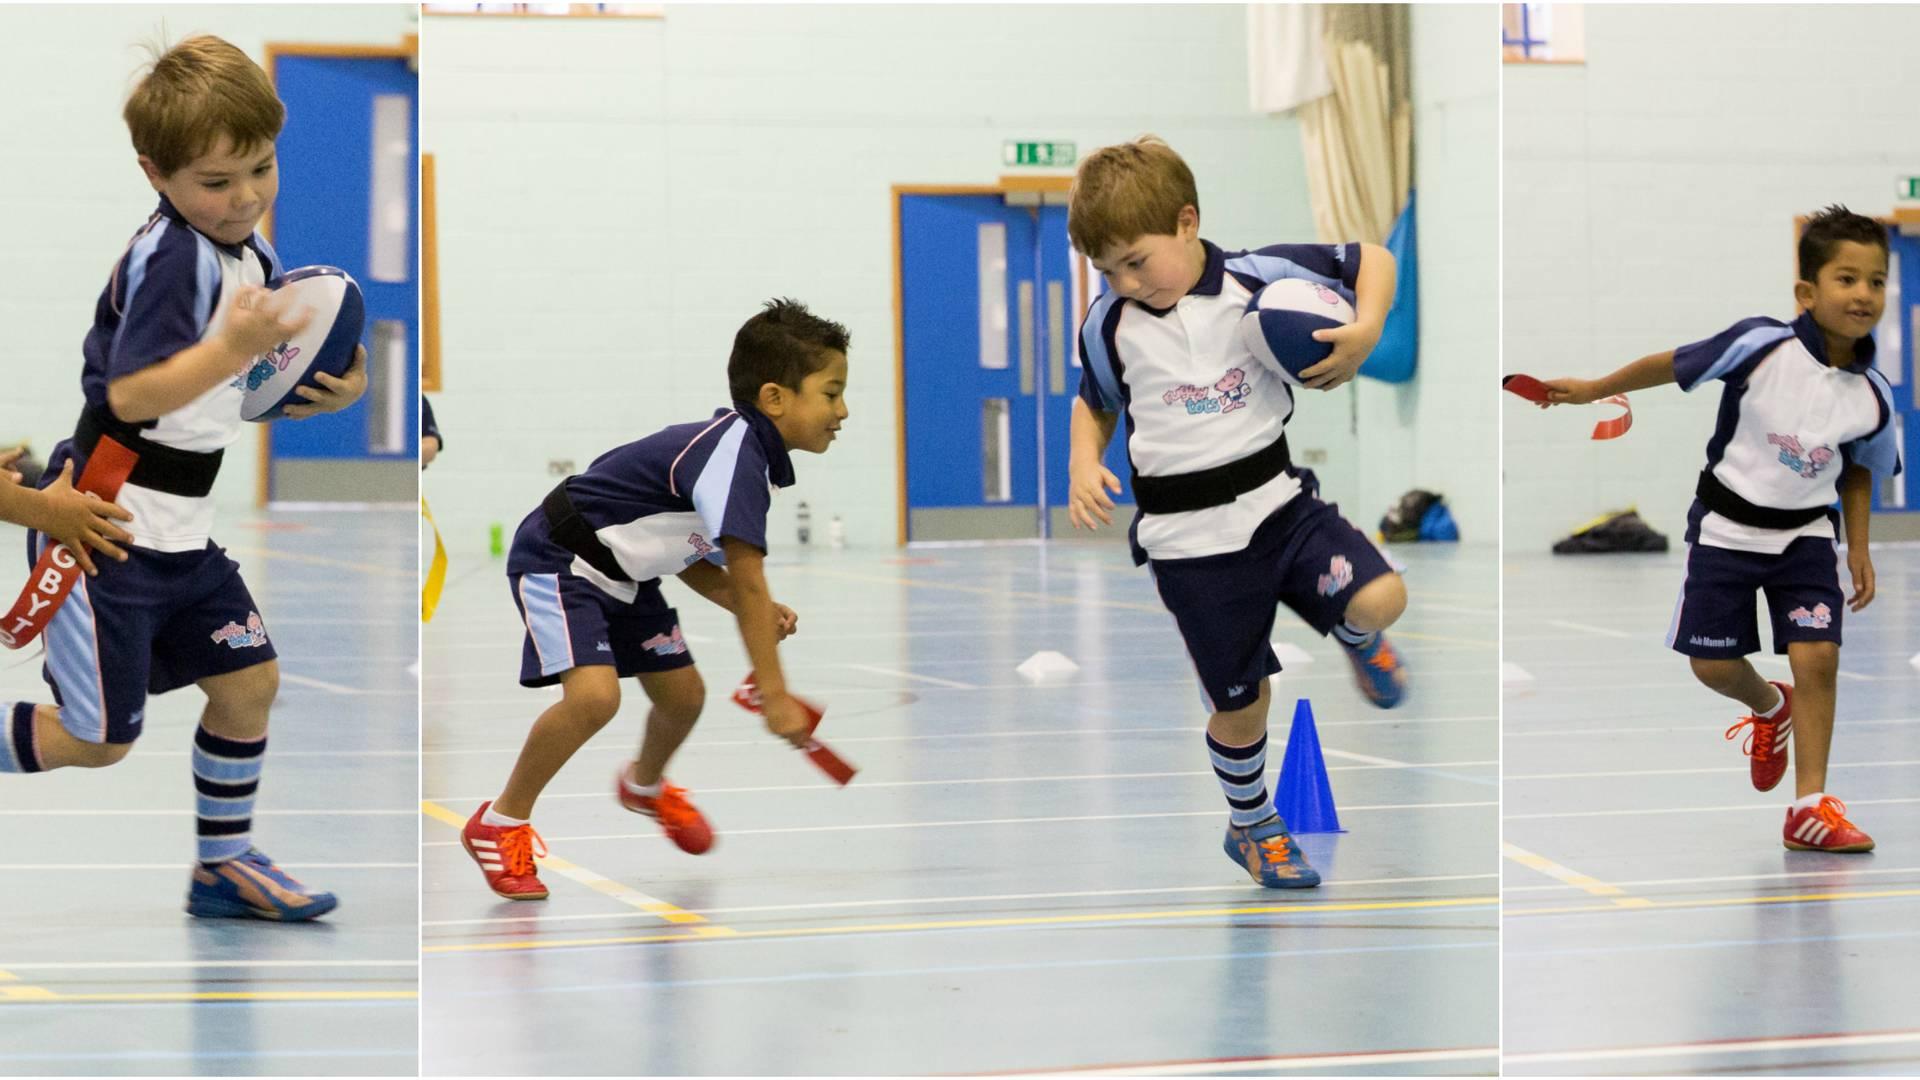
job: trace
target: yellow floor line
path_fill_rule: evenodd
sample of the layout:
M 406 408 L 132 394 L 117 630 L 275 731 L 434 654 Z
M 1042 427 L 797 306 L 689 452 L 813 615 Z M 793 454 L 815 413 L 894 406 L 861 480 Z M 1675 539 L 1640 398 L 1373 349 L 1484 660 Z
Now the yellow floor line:
M 559 856 L 549 855 L 536 860 L 543 869 L 552 871 L 626 905 L 673 924 L 707 924 L 704 917 L 605 877 Z M 421 803 L 422 813 L 456 829 L 464 828 L 466 819 L 434 802 L 423 799 Z M 733 932 L 723 927 L 708 925 L 695 932 L 703 936 L 730 936 Z
M 167 1002 L 296 1002 L 418 1000 L 417 991 L 216 991 L 194 992 L 132 992 L 65 994 L 42 990 L 42 996 L 14 998 L 0 992 L 0 1004 L 37 1001 L 52 1001 L 64 1004 Z
M 1488 896 L 1415 901 L 1358 902 L 1341 904 L 1279 903 L 1243 907 L 991 918 L 823 927 L 797 927 L 734 931 L 728 936 L 734 939 L 815 937 L 926 930 L 1025 927 L 1201 918 L 1240 915 L 1269 915 L 1497 906 L 1499 898 Z M 686 933 L 608 937 L 521 940 L 423 946 L 422 953 L 463 953 L 688 941 L 695 937 Z
M 1605 883 L 1510 843 L 1503 842 L 1502 847 L 1506 858 L 1595 896 L 1611 897 L 1615 906 L 1637 908 L 1651 906 L 1651 901 L 1631 896 L 1619 887 Z
M 1709 898 L 1660 901 L 1642 899 L 1632 907 L 1640 909 L 1670 909 L 1808 903 L 1865 899 L 1895 898 L 1920 896 L 1920 888 L 1889 890 L 1798 894 L 1794 895 Z M 1621 910 L 1617 905 L 1581 905 L 1567 907 L 1508 909 L 1503 913 L 1508 917 L 1580 913 Z

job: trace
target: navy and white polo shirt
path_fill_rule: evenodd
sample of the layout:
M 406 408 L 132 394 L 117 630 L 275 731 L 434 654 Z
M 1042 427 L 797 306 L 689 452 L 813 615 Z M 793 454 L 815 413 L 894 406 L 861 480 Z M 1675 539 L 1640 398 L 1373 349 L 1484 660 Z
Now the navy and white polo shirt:
M 1078 336 L 1082 371 L 1079 395 L 1094 410 L 1125 413 L 1127 452 L 1134 471 L 1143 476 L 1181 475 L 1245 458 L 1279 439 L 1293 410 L 1293 392 L 1277 373 L 1261 364 L 1239 341 L 1238 324 L 1253 294 L 1268 283 L 1285 278 L 1303 278 L 1338 289 L 1351 302 L 1360 262 L 1360 245 L 1278 245 L 1230 254 L 1203 240 L 1207 263 L 1199 282 L 1171 308 L 1156 309 L 1109 291 L 1092 304 Z M 1258 525 L 1301 490 L 1298 475 L 1290 470 L 1228 504 L 1180 513 L 1136 515 L 1136 558 L 1189 558 L 1244 549 Z
M 749 405 L 718 410 L 711 420 L 674 426 L 601 455 L 583 472 L 566 480 L 568 494 L 577 513 L 613 555 L 632 581 L 614 581 L 551 539 L 543 511 L 537 508 L 522 524 L 508 559 L 507 574 L 568 572 L 628 604 L 637 597 L 637 583 L 678 573 L 702 559 L 725 565 L 718 541 L 727 536 L 766 551 L 766 521 L 773 491 L 795 482 L 790 454 L 772 421 Z
M 1723 485 L 1751 503 L 1784 510 L 1830 506 L 1838 497 L 1838 478 L 1847 466 L 1861 466 L 1882 478 L 1897 474 L 1902 467 L 1892 427 L 1892 394 L 1884 375 L 1872 369 L 1875 347 L 1871 336 L 1856 343 L 1851 365 L 1830 366 L 1824 334 L 1809 314 L 1802 314 L 1790 324 L 1764 317 L 1746 319 L 1714 337 L 1674 350 L 1674 369 L 1678 386 L 1689 392 L 1715 379 L 1725 382 L 1715 430 L 1707 448 L 1707 466 Z M 1835 538 L 1832 520 L 1825 516 L 1796 529 L 1769 529 L 1739 524 L 1707 509 L 1696 499 L 1689 514 L 1688 542 L 1745 551 L 1780 553 L 1798 537 Z
M 84 340 L 83 394 L 88 405 L 106 412 L 108 383 L 171 358 L 221 329 L 230 293 L 241 285 L 265 286 L 283 273 L 273 248 L 256 233 L 239 245 L 224 245 L 194 230 L 163 195 L 158 208 L 118 261 L 97 304 L 94 324 Z M 171 552 L 200 550 L 207 545 L 214 515 L 214 498 L 170 494 L 126 483 L 115 500 L 135 516 L 126 526 L 138 547 Z M 181 408 L 141 425 L 144 438 L 186 451 L 211 452 L 233 444 L 240 436 L 243 389 L 238 371 L 234 381 L 222 383 Z M 75 460 L 76 475 L 86 462 Z

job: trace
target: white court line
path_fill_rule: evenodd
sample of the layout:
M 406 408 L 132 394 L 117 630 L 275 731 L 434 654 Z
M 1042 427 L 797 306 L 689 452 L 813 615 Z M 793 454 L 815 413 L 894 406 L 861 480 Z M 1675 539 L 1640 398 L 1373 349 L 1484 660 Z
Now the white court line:
M 1205 770 L 940 779 L 893 781 L 861 781 L 859 789 L 931 787 L 1023 783 L 1156 779 L 1216 775 L 1210 768 Z M 1372 771 L 1386 769 L 1433 769 L 1499 765 L 1498 759 L 1429 763 L 1407 763 L 1324 749 L 1325 756 L 1357 758 L 1369 764 L 1345 766 L 1329 766 L 1327 771 Z M 805 791 L 818 792 L 839 792 L 839 788 L 815 783 L 730 787 L 701 787 L 700 795 Z M 540 796 L 542 801 L 554 799 L 608 799 L 607 791 L 597 790 L 591 792 L 545 793 Z M 474 803 L 495 797 L 490 794 L 475 795 L 428 796 L 429 800 L 442 803 Z
M 1657 815 L 1719 812 L 1762 811 L 1778 814 L 1784 809 L 1778 804 L 1747 805 L 1722 805 L 1698 807 L 1664 807 L 1654 808 L 1513 814 L 1503 815 L 1507 821 L 1622 816 Z M 1849 807 L 1859 806 L 1920 803 L 1920 798 L 1859 799 L 1848 802 Z
M 1272 1070 L 1355 1068 L 1377 1065 L 1473 1060 L 1498 1057 L 1497 1047 L 1440 1050 L 1357 1052 L 1310 1056 L 1254 1058 L 1229 1058 L 1188 1062 L 1146 1064 L 1134 1066 L 1094 1067 L 1072 1067 L 1064 1069 L 1021 1071 L 1020 1076 L 1159 1076 L 1214 1075 Z
M 1630 770 L 1528 774 L 1504 773 L 1501 781 L 1536 780 L 1558 780 L 1592 778 L 1607 778 L 1719 774 L 1724 773 L 1749 773 L 1748 765 L 1736 766 L 1671 769 Z M 1848 768 L 1902 767 L 1920 765 L 1920 759 L 1906 759 L 1866 762 L 1833 762 L 1828 765 L 1831 769 Z
M 1664 733 L 1676 731 L 1705 730 L 1722 721 L 1711 721 L 1704 724 L 1698 721 L 1678 721 L 1667 726 L 1618 727 L 1596 722 L 1595 726 L 1583 728 L 1516 731 L 1507 726 L 1502 733 L 1503 738 L 1538 737 L 1596 736 L 1610 737 L 1624 733 Z M 1848 720 L 1848 729 L 1866 726 L 1899 726 L 1920 723 L 1920 717 L 1873 720 Z M 1508 725 L 1514 723 L 1510 717 Z
M 840 825 L 727 830 L 727 836 L 876 831 L 1009 825 L 1019 825 L 1197 817 L 1218 817 L 1217 808 L 1202 811 L 1101 815 L 1059 816 L 888 823 L 867 823 Z M 1498 807 L 1498 800 L 1465 802 L 1353 805 L 1338 808 L 1342 812 L 1422 810 Z M 664 840 L 664 834 L 652 832 L 556 836 L 544 837 L 550 844 L 556 842 Z M 459 841 L 431 841 L 423 843 L 424 847 L 454 847 Z
M 1631 639 L 1643 636 L 1639 634 L 1625 632 L 1564 620 L 1551 619 L 1545 621 L 1550 625 L 1596 635 L 1622 639 Z
M 841 663 L 833 666 L 909 679 L 953 689 L 969 690 L 978 688 L 973 684 L 858 663 Z
M 418 968 L 419 960 L 241 960 L 221 961 L 207 960 L 185 961 L 109 961 L 0 963 L 0 971 L 59 971 L 165 969 L 344 968 Z
M 195 816 L 197 811 L 173 809 L 0 809 L 0 816 L 129 816 L 142 817 L 165 816 Z M 398 810 L 358 809 L 266 809 L 256 809 L 252 813 L 253 817 L 275 816 L 410 816 L 418 812 L 414 809 Z
M 348 686 L 287 672 L 283 669 L 280 674 L 281 681 L 295 685 L 309 687 L 343 695 L 368 696 L 417 696 L 419 691 L 413 688 L 399 689 L 378 689 Z
M 1245 893 L 1246 884 L 1215 885 L 1154 888 L 1094 890 L 906 898 L 685 909 L 697 914 L 709 916 L 738 914 L 983 903 L 1009 901 L 1062 900 L 1227 892 Z M 630 912 L 559 915 L 511 916 L 489 918 L 422 921 L 421 927 L 616 920 L 633 918 Z M 1424 884 L 1497 878 L 1498 873 L 1325 881 L 1321 888 Z
M 1699 1055 L 1752 1053 L 1820 1048 L 1920 1043 L 1920 1031 L 1896 1031 L 1870 1034 L 1843 1034 L 1790 1037 L 1772 1039 L 1712 1041 L 1654 1046 L 1511 1054 L 1504 1055 L 1503 1064 L 1536 1064 L 1601 1060 L 1636 1059 Z
M 1022 730 L 995 732 L 960 732 L 910 735 L 834 736 L 832 744 L 944 741 L 966 739 L 1027 738 L 1153 734 L 1184 737 L 1207 730 L 1202 724 L 1196 726 Z M 1410 717 L 1357 721 L 1318 721 L 1318 728 L 1487 722 L 1497 718 L 1490 715 L 1420 718 Z M 456 756 L 521 753 L 522 745 L 498 747 L 446 749 L 423 749 L 421 754 L 433 756 Z M 753 739 L 697 741 L 688 745 L 693 748 L 744 746 L 785 749 L 770 737 Z
M 1652 886 L 1707 884 L 1812 878 L 1826 878 L 1841 879 L 1867 875 L 1920 874 L 1920 867 L 1900 867 L 1896 868 L 1853 868 L 1813 871 L 1635 880 L 1612 882 L 1623 888 L 1637 888 Z M 1503 885 L 1502 892 L 1552 892 L 1563 891 L 1571 886 L 1556 884 L 1538 884 L 1534 885 Z
M 161 863 L 0 864 L 1 871 L 180 871 L 184 861 Z M 283 870 L 402 869 L 417 869 L 420 863 L 412 862 L 290 863 L 276 863 Z M 0 964 L 0 970 L 5 970 L 7 965 Z

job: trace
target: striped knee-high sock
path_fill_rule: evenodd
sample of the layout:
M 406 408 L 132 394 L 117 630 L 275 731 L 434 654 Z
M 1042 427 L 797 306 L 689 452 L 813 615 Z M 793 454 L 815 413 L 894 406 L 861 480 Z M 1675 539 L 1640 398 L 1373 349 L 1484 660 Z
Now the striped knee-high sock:
M 1236 827 L 1247 827 L 1261 823 L 1275 815 L 1264 779 L 1264 768 L 1267 737 L 1264 733 L 1252 745 L 1236 747 L 1227 745 L 1208 734 L 1207 743 L 1213 767 L 1231 809 L 1231 824 Z
M 0 702 L 0 724 L 4 724 L 4 730 L 0 730 L 0 773 L 30 773 L 43 771 L 38 755 L 35 739 L 35 704 L 31 702 Z
M 263 764 L 266 738 L 244 741 L 217 736 L 202 726 L 196 729 L 191 759 L 197 798 L 196 807 L 199 862 L 208 867 L 243 855 L 251 848 L 250 831 L 253 806 Z

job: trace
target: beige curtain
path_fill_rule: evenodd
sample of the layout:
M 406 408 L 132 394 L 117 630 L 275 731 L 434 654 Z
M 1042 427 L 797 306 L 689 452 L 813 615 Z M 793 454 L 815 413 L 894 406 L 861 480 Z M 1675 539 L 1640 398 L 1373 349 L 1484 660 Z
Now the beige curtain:
M 1333 93 L 1299 108 L 1310 190 L 1318 234 L 1321 242 L 1363 241 L 1382 244 L 1407 200 L 1412 183 L 1412 108 L 1410 91 L 1409 8 L 1401 4 L 1353 4 L 1324 6 L 1324 58 Z

